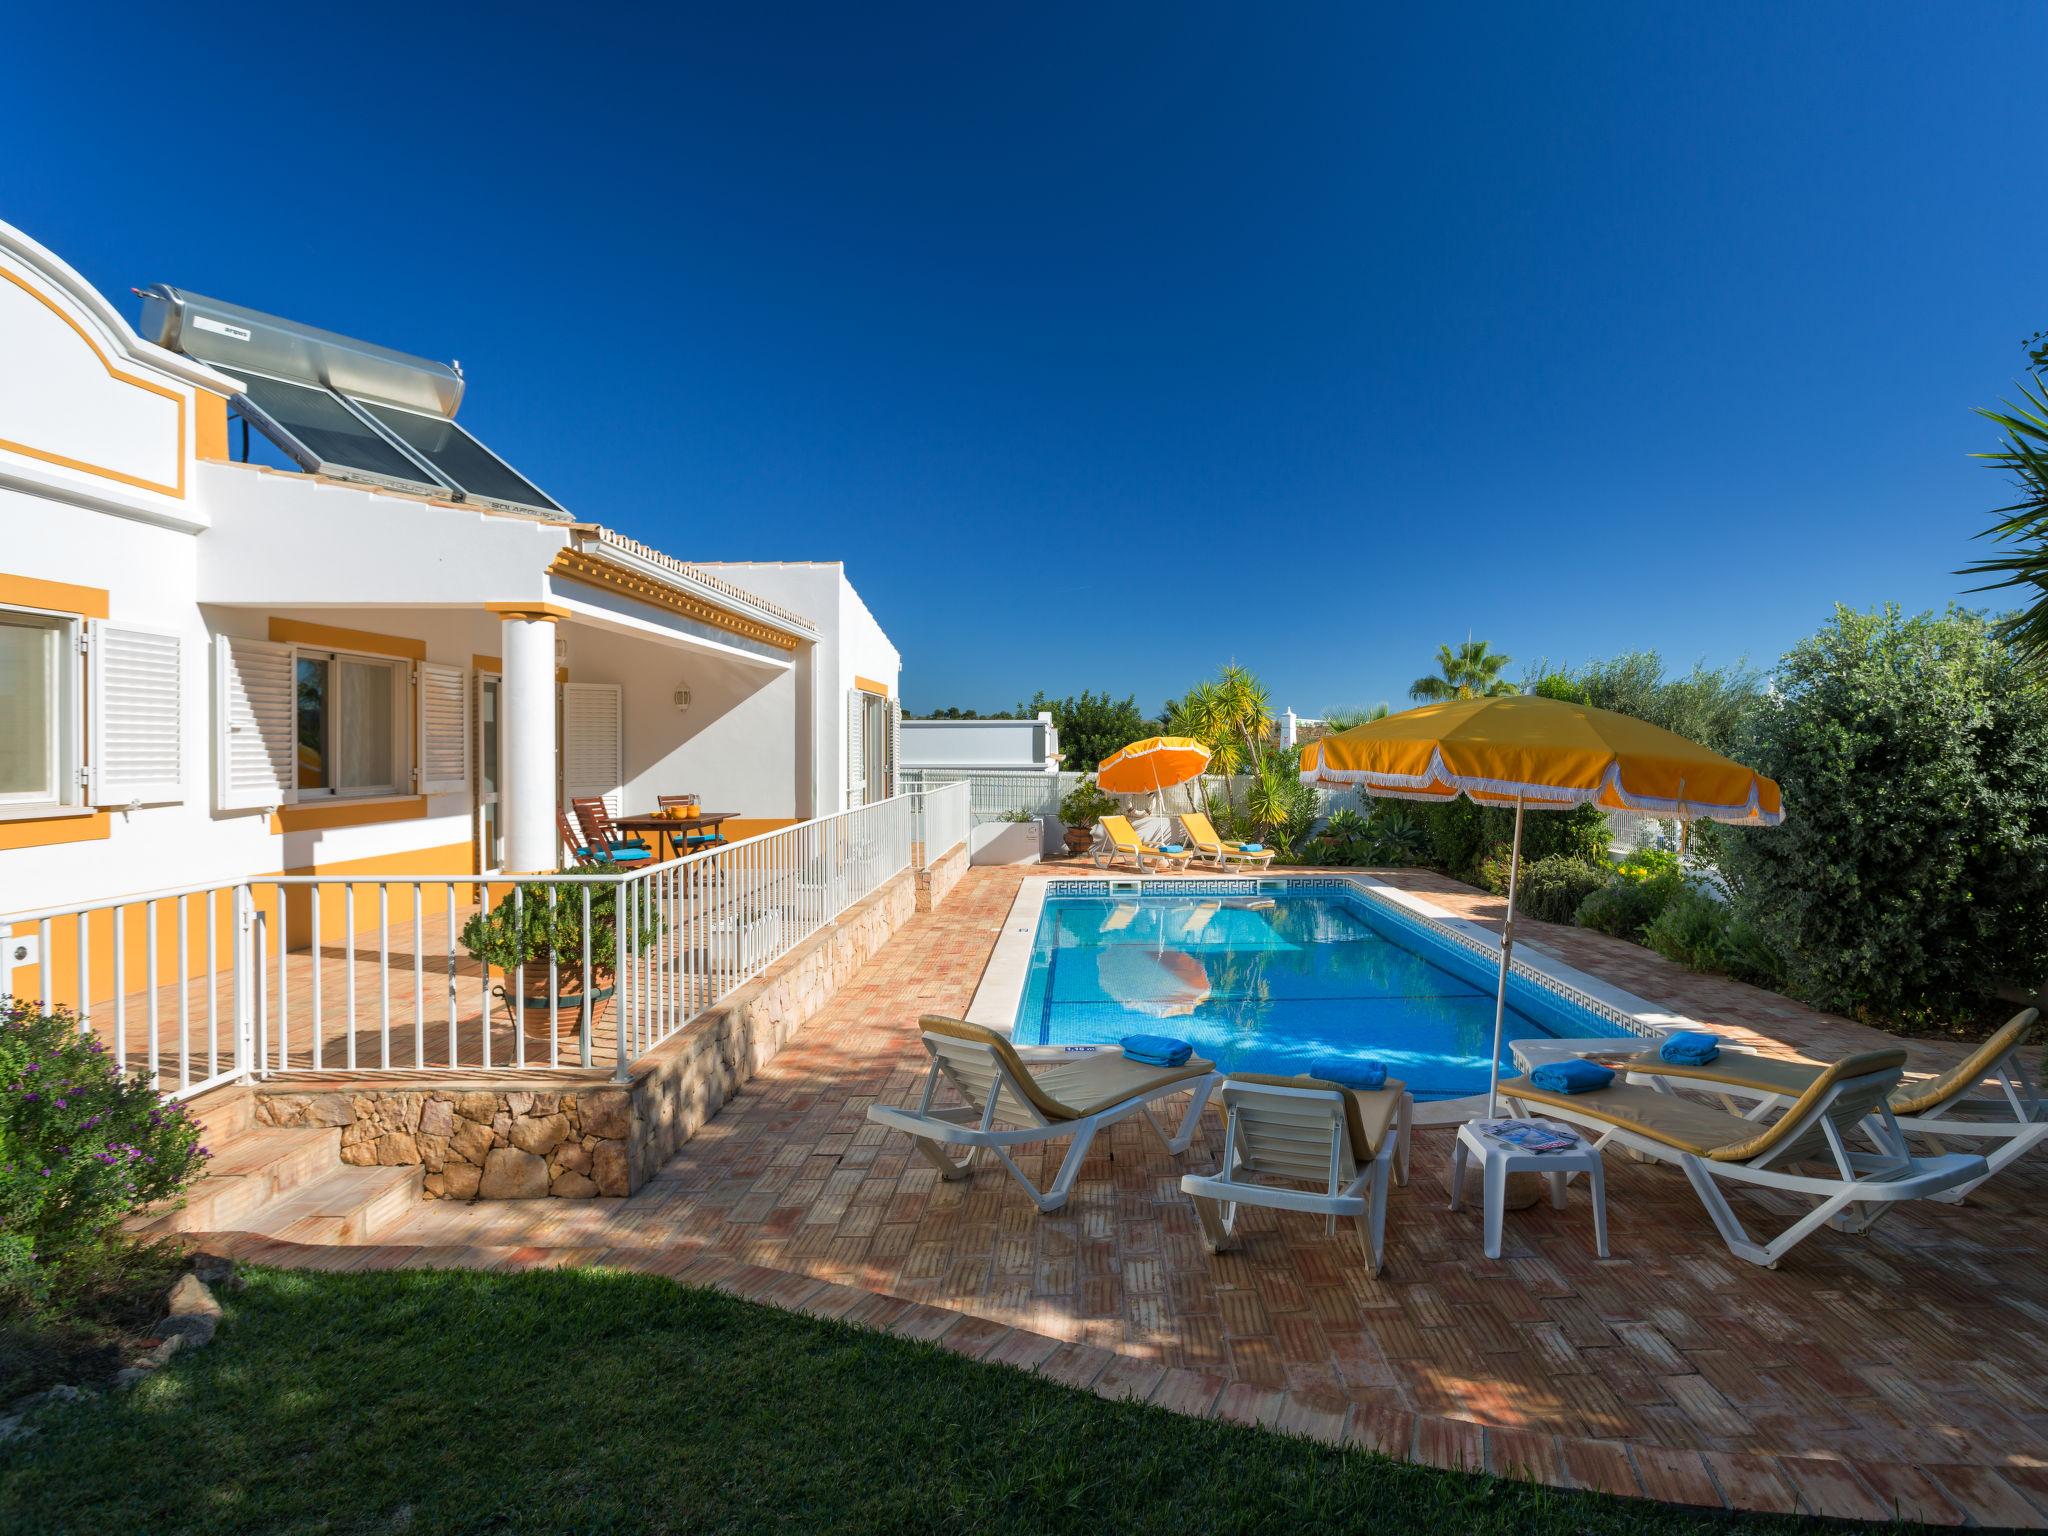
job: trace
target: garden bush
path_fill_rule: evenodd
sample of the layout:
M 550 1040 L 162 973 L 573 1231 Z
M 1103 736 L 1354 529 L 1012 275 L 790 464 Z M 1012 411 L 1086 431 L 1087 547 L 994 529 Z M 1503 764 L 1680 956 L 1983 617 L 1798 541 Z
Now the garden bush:
M 2024 669 L 1984 616 L 1959 610 L 1906 618 L 1895 607 L 1865 614 L 1839 607 L 1831 624 L 1786 655 L 1776 673 L 1776 691 L 1757 706 L 1742 757 L 1782 786 L 1787 812 L 1783 826 L 1727 836 L 1721 862 L 1735 892 L 1737 913 L 1770 939 L 1794 992 L 1824 1006 L 1885 1020 L 1929 1013 L 1961 1019 L 2002 982 L 2035 988 L 2048 973 L 2048 717 L 2048 682 Z
M 82 1032 L 76 1015 L 9 998 L 0 1004 L 0 1302 L 17 1310 L 42 1300 L 52 1288 L 103 1260 L 123 1218 L 152 1203 L 177 1197 L 197 1175 L 208 1153 L 183 1105 L 165 1101 L 151 1085 L 118 1072 L 101 1043 Z
M 1584 897 L 1572 920 L 1581 926 L 1639 943 L 1643 941 L 1645 932 L 1684 885 L 1676 875 L 1644 878 L 1620 870 L 1603 886 Z
M 1698 971 L 1722 971 L 1730 969 L 1727 951 L 1728 933 L 1734 916 L 1727 904 L 1694 889 L 1680 889 L 1669 899 L 1644 931 L 1643 942 L 1663 956 Z
M 1477 883 L 1486 857 L 1498 848 L 1504 857 L 1513 839 L 1513 811 L 1481 806 L 1462 798 L 1453 802 L 1421 808 L 1419 819 L 1428 832 L 1431 865 L 1456 878 Z M 1597 806 L 1585 805 L 1568 812 L 1540 811 L 1525 814 L 1522 850 L 1525 863 L 1557 855 L 1600 863 L 1606 860 L 1611 842 L 1606 815 Z
M 1568 855 L 1554 855 L 1523 864 L 1516 887 L 1516 907 L 1523 914 L 1542 921 L 1569 923 L 1586 897 L 1603 886 L 1608 878 L 1608 870 L 1588 860 Z

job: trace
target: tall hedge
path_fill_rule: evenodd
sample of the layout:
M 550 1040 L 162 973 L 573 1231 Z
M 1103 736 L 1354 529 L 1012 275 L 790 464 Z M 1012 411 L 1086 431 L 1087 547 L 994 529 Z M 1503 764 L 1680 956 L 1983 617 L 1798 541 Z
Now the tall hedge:
M 1906 617 L 1895 606 L 1868 613 L 1838 607 L 1832 623 L 1788 653 L 1775 673 L 1776 688 L 1751 713 L 1743 759 L 1780 781 L 1788 814 L 1782 827 L 1730 835 L 1721 858 L 1741 911 L 1786 959 L 1790 988 L 1824 1006 L 1886 1018 L 1922 1011 L 1955 1018 L 2003 982 L 2033 987 L 2048 979 L 2048 685 L 2022 668 L 1983 616 L 1957 609 Z

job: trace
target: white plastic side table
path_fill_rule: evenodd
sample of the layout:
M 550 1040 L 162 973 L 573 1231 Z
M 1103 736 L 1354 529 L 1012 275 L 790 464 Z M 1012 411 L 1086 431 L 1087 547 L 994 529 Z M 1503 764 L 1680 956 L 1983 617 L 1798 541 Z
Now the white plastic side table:
M 1531 1122 L 1574 1139 L 1577 1144 L 1573 1149 L 1546 1153 L 1526 1151 L 1487 1133 L 1499 1121 L 1477 1120 L 1461 1125 L 1453 1155 L 1450 1210 L 1460 1210 L 1467 1160 L 1476 1157 L 1482 1165 L 1484 1200 L 1484 1252 L 1489 1259 L 1501 1257 L 1506 1181 L 1510 1172 L 1534 1172 L 1550 1178 L 1553 1207 L 1563 1209 L 1569 1175 L 1583 1172 L 1588 1178 L 1593 1212 L 1596 1256 L 1609 1257 L 1603 1166 L 1600 1152 L 1573 1127 L 1543 1119 Z

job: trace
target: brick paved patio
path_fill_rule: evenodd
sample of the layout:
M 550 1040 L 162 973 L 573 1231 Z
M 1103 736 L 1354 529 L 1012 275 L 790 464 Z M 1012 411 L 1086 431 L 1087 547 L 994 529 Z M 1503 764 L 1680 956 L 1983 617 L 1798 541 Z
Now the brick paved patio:
M 1677 1170 L 1609 1160 L 1613 1259 L 1594 1260 L 1583 1200 L 1510 1214 L 1503 1261 L 1481 1256 L 1478 1211 L 1446 1212 L 1441 1181 L 1451 1133 L 1417 1130 L 1415 1178 L 1392 1196 L 1385 1276 L 1364 1276 L 1349 1238 L 1326 1239 L 1317 1220 L 1248 1210 L 1242 1251 L 1208 1256 L 1177 1175 L 1215 1166 L 1222 1122 L 1214 1115 L 1183 1160 L 1172 1160 L 1136 1121 L 1099 1138 L 1068 1208 L 1043 1217 L 997 1172 L 949 1185 L 864 1118 L 869 1103 L 911 1101 L 923 1071 L 914 1020 L 966 1008 L 1018 879 L 1033 872 L 975 868 L 940 911 L 920 915 L 640 1193 L 626 1201 L 424 1205 L 375 1249 L 314 1251 L 243 1238 L 249 1256 L 330 1266 L 599 1262 L 675 1272 L 772 1302 L 847 1315 L 1122 1395 L 1354 1441 L 1428 1460 L 1715 1506 L 2002 1525 L 2048 1525 L 2048 1276 L 2042 1263 L 2044 1171 L 2038 1159 L 1993 1181 L 1962 1207 L 1910 1205 L 1861 1238 L 1824 1231 L 1770 1273 L 1731 1259 Z M 1528 922 L 1525 938 L 1652 1000 L 1783 1053 L 1830 1056 L 1874 1041 L 1873 1032 L 1736 983 L 1698 976 L 1601 934 Z M 1464 916 L 1498 917 L 1498 901 L 1435 876 L 1404 872 L 1395 879 Z M 1957 1048 L 1916 1043 L 1914 1068 L 1938 1068 Z

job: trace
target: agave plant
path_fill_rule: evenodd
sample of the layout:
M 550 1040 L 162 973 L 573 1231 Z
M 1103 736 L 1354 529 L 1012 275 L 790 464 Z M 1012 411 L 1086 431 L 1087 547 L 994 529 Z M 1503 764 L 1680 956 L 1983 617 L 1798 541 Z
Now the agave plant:
M 2036 669 L 2048 669 L 2048 393 L 2038 381 L 2020 386 L 2024 404 L 2007 403 L 2004 410 L 1979 410 L 1981 414 L 2005 430 L 2005 440 L 1997 451 L 1974 455 L 2012 474 L 2022 492 L 2020 500 L 1994 513 L 1999 520 L 1981 534 L 2015 546 L 2007 553 L 1973 562 L 1961 573 L 2000 577 L 1974 590 L 2020 587 L 2027 596 L 2027 605 L 2000 625 L 2001 633 L 2025 662 Z

